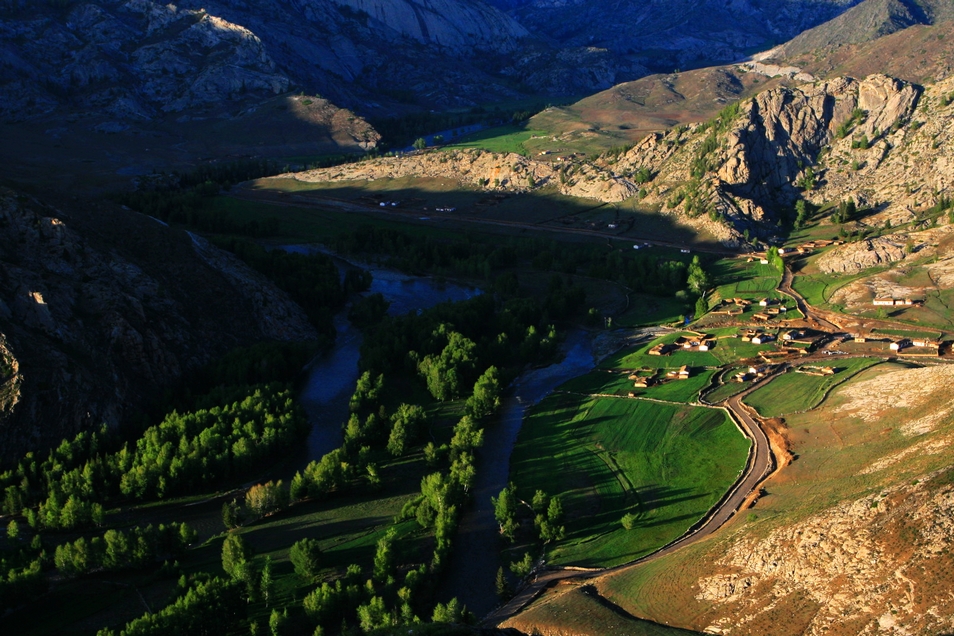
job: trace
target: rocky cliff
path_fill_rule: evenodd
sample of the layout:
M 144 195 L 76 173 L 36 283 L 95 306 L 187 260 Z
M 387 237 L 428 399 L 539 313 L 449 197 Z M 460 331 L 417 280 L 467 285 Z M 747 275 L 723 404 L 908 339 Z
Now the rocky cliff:
M 792 220 L 796 201 L 803 198 L 818 207 L 852 198 L 868 215 L 858 223 L 872 227 L 915 220 L 918 211 L 934 205 L 954 187 L 954 163 L 951 154 L 954 79 L 925 88 L 881 75 L 861 79 L 841 78 L 768 90 L 729 108 L 711 122 L 678 127 L 648 136 L 623 155 L 566 163 L 472 151 L 437 152 L 385 159 L 296 175 L 297 179 L 312 181 L 364 180 L 413 176 L 452 178 L 469 187 L 522 191 L 554 187 L 564 194 L 614 203 L 638 194 L 641 207 L 657 210 L 712 234 L 730 246 L 740 246 L 744 234 L 769 240 L 779 236 L 783 219 Z
M 233 257 L 151 219 L 104 204 L 71 206 L 68 213 L 4 188 L 0 192 L 0 346 L 2 381 L 0 400 L 0 460 L 9 460 L 29 449 L 44 448 L 81 429 L 105 423 L 115 425 L 141 407 L 149 397 L 185 372 L 236 346 L 264 340 L 306 341 L 317 337 L 301 309 L 282 292 Z
M 942 114 L 923 118 L 919 116 L 951 90 L 947 83 L 931 86 L 923 100 L 921 87 L 876 74 L 863 80 L 844 78 L 770 90 L 740 104 L 737 112 L 730 108 L 712 123 L 680 128 L 645 138 L 613 167 L 618 171 L 648 170 L 656 176 L 647 191 L 646 203 L 659 205 L 663 211 L 708 217 L 737 231 L 749 231 L 752 235 L 768 237 L 774 232 L 773 225 L 790 216 L 796 199 L 804 198 L 819 206 L 853 197 L 858 205 L 879 209 L 879 219 L 904 215 L 907 209 L 934 204 L 929 193 L 945 190 L 954 176 L 948 168 L 947 150 L 940 146 L 950 133 L 950 119 Z M 919 155 L 934 161 L 911 162 L 911 157 Z

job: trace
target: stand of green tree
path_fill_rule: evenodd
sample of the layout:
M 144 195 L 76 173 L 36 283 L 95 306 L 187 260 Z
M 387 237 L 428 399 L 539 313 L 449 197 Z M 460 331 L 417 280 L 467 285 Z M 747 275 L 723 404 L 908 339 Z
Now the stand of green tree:
M 247 601 L 244 597 L 242 586 L 237 582 L 220 578 L 196 575 L 190 582 L 183 576 L 179 583 L 179 595 L 174 602 L 156 613 L 148 613 L 130 622 L 122 630 L 101 629 L 96 636 L 166 636 L 170 634 L 186 634 L 198 636 L 215 636 L 231 633 L 246 617 Z
M 139 569 L 158 562 L 179 557 L 195 539 L 197 533 L 185 523 L 172 523 L 168 525 L 160 524 L 156 529 L 151 525 L 144 528 L 133 528 L 127 531 L 109 529 L 101 537 L 97 536 L 88 541 L 86 537 L 81 537 L 72 542 L 57 546 L 54 553 L 54 563 L 57 569 L 65 575 L 78 576 L 97 571 L 118 571 L 128 569 Z
M 146 430 L 133 448 L 126 444 L 115 453 L 104 452 L 106 432 L 81 433 L 72 441 L 65 440 L 40 463 L 31 452 L 15 468 L 0 475 L 0 486 L 4 491 L 4 510 L 9 513 L 22 511 L 31 528 L 68 530 L 102 523 L 102 503 L 120 498 L 133 499 L 162 498 L 201 486 L 208 486 L 249 474 L 260 462 L 274 457 L 300 437 L 304 429 L 304 418 L 287 387 L 277 384 L 248 388 L 243 399 L 225 405 L 183 414 L 172 412 L 161 423 Z
M 559 244 L 547 240 L 510 238 L 504 245 L 498 240 L 472 238 L 451 242 L 413 235 L 403 231 L 366 226 L 362 226 L 337 238 L 336 249 L 339 253 L 366 256 L 387 257 L 387 265 L 409 273 L 467 276 L 495 280 L 495 291 L 511 296 L 516 293 L 516 277 L 510 270 L 520 264 L 556 274 L 575 274 L 619 282 L 634 291 L 659 295 L 671 295 L 686 285 L 686 262 L 679 260 L 667 259 L 651 253 L 611 249 L 598 245 L 579 245 Z M 570 302 L 548 301 L 553 321 L 573 317 L 579 298 L 574 297 Z M 552 284 L 549 295 L 579 293 L 560 279 L 560 285 Z

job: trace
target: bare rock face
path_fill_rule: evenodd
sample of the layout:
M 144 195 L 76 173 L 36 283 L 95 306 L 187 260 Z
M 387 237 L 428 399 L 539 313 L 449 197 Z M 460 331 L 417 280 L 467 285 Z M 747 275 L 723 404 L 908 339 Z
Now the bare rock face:
M 454 180 L 462 186 L 514 192 L 524 192 L 548 186 L 556 186 L 562 194 L 608 202 L 618 202 L 635 195 L 639 189 L 630 180 L 589 163 L 572 164 L 570 174 L 561 177 L 561 165 L 538 161 L 514 153 L 504 154 L 475 151 L 433 152 L 386 158 L 279 176 L 278 178 L 292 178 L 307 182 L 355 181 L 373 180 L 382 178 L 427 177 Z
M 172 4 L 163 5 L 147 0 L 103 0 L 98 3 L 76 4 L 64 12 L 24 11 L 0 18 L 0 48 L 13 62 L 0 75 L 0 118 L 19 120 L 48 111 L 67 98 L 78 106 L 111 114 L 118 119 L 146 120 L 160 113 L 216 106 L 221 102 L 249 96 L 266 96 L 288 91 L 290 84 L 288 77 L 277 71 L 261 40 L 248 29 L 199 9 L 181 9 Z M 18 92 L 27 88 L 25 97 Z
M 0 460 L 9 460 L 30 449 L 47 447 L 83 429 L 105 423 L 116 426 L 124 416 L 134 412 L 160 387 L 167 385 L 186 371 L 234 347 L 263 340 L 308 340 L 316 337 L 302 310 L 263 278 L 206 245 L 200 255 L 189 236 L 140 215 L 104 207 L 92 211 L 77 209 L 69 215 L 5 188 L 0 191 L 0 318 Z
M 817 265 L 820 270 L 826 273 L 852 273 L 862 271 L 874 267 L 887 265 L 904 259 L 907 254 L 905 247 L 907 238 L 903 235 L 893 233 L 893 235 L 864 240 L 856 243 L 849 243 L 830 250 L 817 260 Z

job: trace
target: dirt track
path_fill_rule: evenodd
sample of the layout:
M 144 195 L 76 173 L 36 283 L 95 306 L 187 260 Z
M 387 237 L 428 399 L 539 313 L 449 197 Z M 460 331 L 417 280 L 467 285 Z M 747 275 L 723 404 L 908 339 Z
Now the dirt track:
M 680 243 L 650 239 L 634 236 L 620 236 L 596 230 L 490 219 L 454 214 L 443 214 L 432 211 L 425 212 L 405 209 L 385 209 L 378 206 L 328 197 L 299 195 L 273 191 L 251 190 L 243 184 L 231 189 L 230 196 L 246 200 L 263 202 L 276 205 L 305 208 L 327 208 L 332 210 L 399 218 L 404 221 L 416 223 L 426 223 L 420 219 L 421 215 L 426 215 L 428 223 L 439 221 L 466 226 L 480 225 L 492 227 L 528 230 L 592 237 L 606 240 L 630 243 L 637 242 L 663 247 L 682 249 L 689 248 L 694 251 L 725 255 L 737 255 L 737 251 L 705 245 L 695 245 L 687 246 Z

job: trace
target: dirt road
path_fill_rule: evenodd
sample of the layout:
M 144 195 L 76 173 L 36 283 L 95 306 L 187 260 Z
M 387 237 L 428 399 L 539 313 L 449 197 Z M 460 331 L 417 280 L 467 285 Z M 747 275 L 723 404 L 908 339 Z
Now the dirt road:
M 242 184 L 233 188 L 229 194 L 236 198 L 290 207 L 313 208 L 323 208 L 339 211 L 393 217 L 398 217 L 404 221 L 415 223 L 432 223 L 436 221 L 447 222 L 467 226 L 479 225 L 520 230 L 530 230 L 590 237 L 613 241 L 629 243 L 637 242 L 662 247 L 675 248 L 722 255 L 736 255 L 739 251 L 708 245 L 687 245 L 675 242 L 632 236 L 620 236 L 600 231 L 581 228 L 571 228 L 540 224 L 482 218 L 457 214 L 444 214 L 433 211 L 423 211 L 397 208 L 393 209 L 352 201 L 334 198 L 291 194 L 283 192 L 252 190 Z

